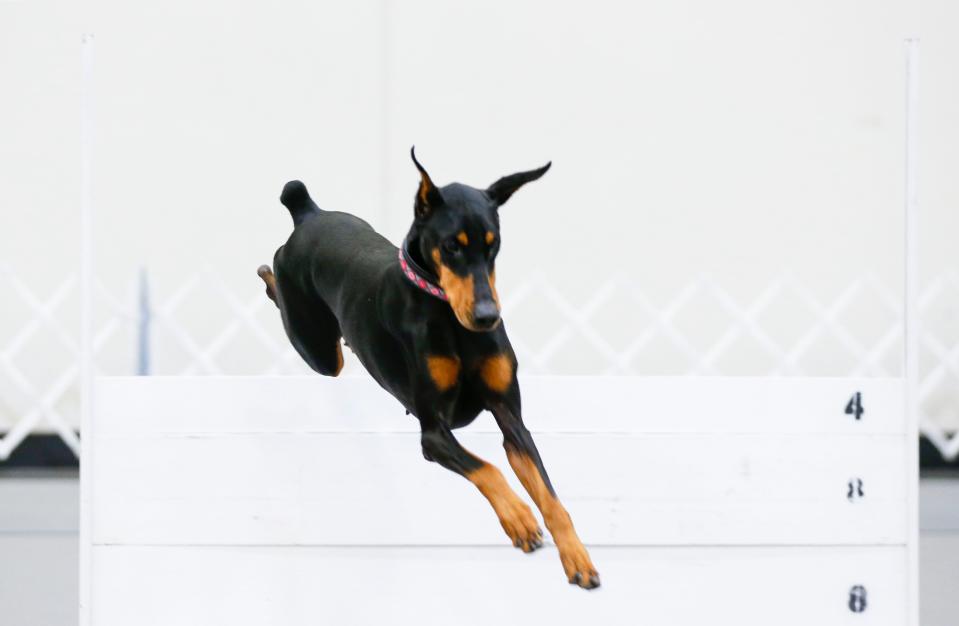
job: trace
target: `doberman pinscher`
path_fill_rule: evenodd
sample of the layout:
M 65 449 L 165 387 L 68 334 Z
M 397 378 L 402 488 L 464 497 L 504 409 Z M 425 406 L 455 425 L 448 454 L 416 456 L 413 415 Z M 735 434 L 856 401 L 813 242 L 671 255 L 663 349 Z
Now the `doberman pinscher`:
M 421 179 L 414 200 L 414 221 L 399 250 L 364 221 L 350 214 L 319 209 L 299 180 L 286 183 L 280 199 L 292 215 L 295 230 L 274 256 L 275 273 L 265 264 L 257 270 L 281 313 L 283 325 L 293 346 L 312 369 L 326 376 L 337 376 L 343 365 L 341 337 L 376 381 L 420 421 L 423 457 L 468 478 L 489 501 L 508 537 L 526 553 L 542 546 L 542 532 L 529 506 L 516 495 L 497 468 L 463 449 L 451 431 L 471 423 L 484 408 L 492 413 L 504 437 L 504 447 L 511 467 L 540 511 L 555 542 L 569 583 L 588 589 L 599 587 L 599 576 L 551 484 L 535 444 L 522 419 L 516 358 L 500 318 L 500 307 L 495 284 L 495 259 L 500 248 L 499 209 L 523 184 L 539 179 L 551 166 L 505 176 L 483 190 L 456 183 L 438 188 L 410 150 Z

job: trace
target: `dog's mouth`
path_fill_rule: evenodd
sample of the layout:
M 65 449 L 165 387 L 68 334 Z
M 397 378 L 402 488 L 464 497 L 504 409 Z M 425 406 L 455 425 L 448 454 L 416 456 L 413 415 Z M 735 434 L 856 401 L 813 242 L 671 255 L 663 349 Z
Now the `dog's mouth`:
M 498 328 L 502 322 L 502 318 L 497 315 L 495 317 L 479 318 L 468 312 L 462 312 L 459 308 L 453 307 L 454 314 L 458 322 L 466 329 L 473 332 L 489 332 Z
M 500 326 L 502 319 L 498 317 L 495 321 L 482 324 L 479 324 L 474 321 L 472 325 L 462 324 L 466 329 L 476 332 L 489 332 L 494 330 Z

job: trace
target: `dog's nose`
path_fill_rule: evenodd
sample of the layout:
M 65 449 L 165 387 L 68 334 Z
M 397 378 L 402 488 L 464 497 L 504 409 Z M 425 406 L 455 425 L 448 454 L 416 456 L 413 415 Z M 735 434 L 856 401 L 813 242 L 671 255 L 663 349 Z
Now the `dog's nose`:
M 499 311 L 496 305 L 493 301 L 480 301 L 474 307 L 474 323 L 478 329 L 490 329 L 499 321 Z

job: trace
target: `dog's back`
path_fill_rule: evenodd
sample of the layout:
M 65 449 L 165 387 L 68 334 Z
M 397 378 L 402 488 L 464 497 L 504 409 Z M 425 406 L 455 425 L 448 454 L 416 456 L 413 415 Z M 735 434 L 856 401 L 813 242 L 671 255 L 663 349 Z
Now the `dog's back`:
M 274 259 L 276 298 L 287 333 L 297 351 L 314 370 L 325 375 L 336 375 L 343 365 L 340 337 L 345 338 L 361 362 L 375 379 L 404 401 L 405 397 L 405 365 L 400 348 L 380 322 L 379 307 L 390 282 L 401 282 L 396 261 L 398 249 L 378 233 L 365 221 L 351 214 L 320 209 L 310 197 L 304 185 L 298 181 L 291 181 L 284 188 L 281 199 L 293 218 L 294 229 L 286 243 L 277 250 Z
M 287 242 L 277 250 L 274 261 L 280 289 L 291 288 L 319 296 L 339 319 L 344 319 L 356 302 L 369 295 L 357 288 L 365 285 L 375 292 L 380 276 L 395 264 L 397 249 L 363 220 L 351 214 L 320 209 L 310 197 L 304 185 L 298 181 L 290 181 L 284 188 L 280 201 L 289 209 L 294 222 L 294 229 Z M 343 289 L 348 284 L 351 289 Z

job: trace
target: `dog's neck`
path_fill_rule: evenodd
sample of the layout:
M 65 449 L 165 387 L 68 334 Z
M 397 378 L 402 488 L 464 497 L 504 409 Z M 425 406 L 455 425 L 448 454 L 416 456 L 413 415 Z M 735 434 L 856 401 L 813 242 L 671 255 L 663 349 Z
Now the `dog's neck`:
M 401 245 L 407 256 L 414 266 L 414 270 L 424 278 L 433 282 L 439 281 L 437 272 L 433 269 L 432 264 L 422 253 L 420 243 L 420 234 L 415 223 L 408 232 Z
M 412 231 L 404 240 L 398 252 L 398 261 L 405 278 L 417 288 L 447 303 L 448 298 L 443 289 L 436 284 L 435 273 L 429 269 L 429 265 L 423 262 L 418 240 Z

